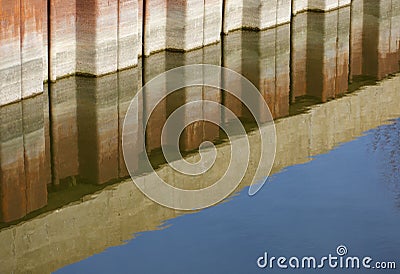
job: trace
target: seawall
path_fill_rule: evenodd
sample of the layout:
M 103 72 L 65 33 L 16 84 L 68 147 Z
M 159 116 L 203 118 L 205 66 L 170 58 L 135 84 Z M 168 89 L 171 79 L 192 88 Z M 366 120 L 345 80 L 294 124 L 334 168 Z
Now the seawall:
M 294 15 L 306 11 L 330 11 L 350 4 L 350 0 L 227 0 L 159 0 L 155 1 L 133 0 L 90 0 L 85 2 L 74 0 L 69 1 L 53 0 L 1 0 L 0 5 L 0 92 L 0 105 L 9 104 L 42 92 L 44 82 L 53 81 L 71 75 L 77 74 L 99 76 L 138 65 L 138 57 L 143 55 L 147 56 L 163 50 L 188 51 L 221 41 L 221 35 L 239 29 L 263 30 L 291 22 Z M 397 1 L 392 1 L 393 8 L 399 9 Z M 376 2 L 372 0 L 366 0 L 362 5 L 368 5 L 368 1 Z M 388 1 L 381 1 L 386 8 Z

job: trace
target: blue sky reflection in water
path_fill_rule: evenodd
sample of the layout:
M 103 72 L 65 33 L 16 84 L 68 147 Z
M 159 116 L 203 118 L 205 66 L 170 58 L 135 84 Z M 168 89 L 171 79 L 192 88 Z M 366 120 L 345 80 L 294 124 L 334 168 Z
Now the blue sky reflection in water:
M 400 238 L 398 233 L 400 225 L 400 118 L 391 123 L 369 131 L 363 136 L 353 141 L 343 144 L 326 154 L 317 156 L 310 162 L 290 167 L 279 173 L 272 176 L 262 190 L 255 197 L 248 197 L 246 188 L 227 202 L 194 214 L 189 214 L 167 221 L 165 229 L 144 233 L 122 246 L 109 248 L 102 253 L 61 269 L 58 273 L 277 273 L 320 273 L 398 273 L 400 266 Z M 331 254 L 336 255 L 336 247 L 342 244 L 347 246 L 349 256 L 370 256 L 376 261 L 396 261 L 398 270 L 351 270 L 326 268 L 322 270 L 299 270 L 258 269 L 256 261 L 266 251 L 272 256 L 298 257 L 311 256 L 318 258 Z

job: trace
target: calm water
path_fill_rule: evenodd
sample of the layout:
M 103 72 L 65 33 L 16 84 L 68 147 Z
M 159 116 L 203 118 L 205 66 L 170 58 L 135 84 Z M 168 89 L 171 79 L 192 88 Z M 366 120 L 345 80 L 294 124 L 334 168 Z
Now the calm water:
M 400 240 L 398 233 L 400 222 L 400 118 L 389 124 L 368 131 L 364 136 L 340 146 L 329 153 L 317 156 L 307 163 L 293 166 L 269 178 L 268 183 L 255 197 L 249 197 L 245 188 L 227 203 L 216 206 L 195 214 L 185 215 L 166 222 L 162 230 L 140 234 L 134 239 L 121 246 L 109 248 L 102 253 L 62 269 L 56 273 L 112 273 L 116 271 L 122 273 L 255 273 L 264 271 L 257 269 L 256 260 L 266 251 L 276 256 L 310 256 L 321 257 L 330 253 L 335 254 L 337 245 L 343 244 L 347 246 L 350 255 L 363 257 L 368 256 L 381 261 L 394 261 L 400 265 Z M 371 270 L 352 270 L 345 273 L 371 273 Z M 336 273 L 340 270 L 324 269 L 323 273 Z M 305 270 L 291 270 L 302 274 Z M 273 272 L 269 268 L 264 272 Z M 388 273 L 398 273 L 398 269 L 394 271 Z
M 62 273 L 226 273 L 273 272 L 269 269 L 259 270 L 255 261 L 267 251 L 272 256 L 314 256 L 318 258 L 336 252 L 337 245 L 346 245 L 351 256 L 371 256 L 376 261 L 396 261 L 398 272 L 400 248 L 398 233 L 400 202 L 400 106 L 400 47 L 400 5 L 398 1 L 381 0 L 379 8 L 375 0 L 353 0 L 352 6 L 326 13 L 302 13 L 295 16 L 291 23 L 261 32 L 237 31 L 224 36 L 221 43 L 187 53 L 162 52 L 143 59 L 138 67 L 97 78 L 69 77 L 47 85 L 45 94 L 0 108 L 0 273 L 21 272 L 46 273 L 58 270 Z M 276 120 L 278 142 L 276 159 L 267 185 L 253 199 L 246 194 L 250 181 L 245 177 L 236 194 L 224 203 L 199 212 L 187 214 L 159 206 L 146 198 L 129 182 L 121 148 L 122 126 L 129 103 L 141 86 L 168 69 L 195 63 L 221 65 L 246 76 L 260 91 Z M 238 100 L 220 91 L 207 88 L 185 88 L 160 103 L 147 126 L 145 141 L 138 137 L 137 144 L 146 143 L 146 151 L 141 151 L 136 158 L 148 152 L 156 168 L 164 162 L 160 153 L 161 127 L 172 112 L 181 105 L 202 98 L 221 103 L 233 111 L 244 123 L 248 130 L 252 129 L 251 117 Z M 180 148 L 184 154 L 192 154 L 202 142 L 208 140 L 219 144 L 222 151 L 226 147 L 224 134 L 215 126 L 201 121 L 188 126 L 180 138 Z M 141 103 L 142 111 L 146 112 L 150 101 L 166 91 L 166 87 L 155 94 L 147 94 Z M 206 109 L 225 123 L 229 123 L 218 109 Z M 205 109 L 189 109 L 186 114 L 203 117 Z M 213 182 L 205 176 L 198 184 L 203 186 Z M 136 125 L 141 126 L 144 118 L 139 115 Z M 216 169 L 225 170 L 223 161 Z

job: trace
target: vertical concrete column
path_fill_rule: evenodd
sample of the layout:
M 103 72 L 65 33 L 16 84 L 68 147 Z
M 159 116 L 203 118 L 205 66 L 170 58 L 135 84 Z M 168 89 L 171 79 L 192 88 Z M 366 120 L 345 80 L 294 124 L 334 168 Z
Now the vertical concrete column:
M 204 0 L 204 14 L 203 45 L 208 45 L 220 41 L 221 37 L 223 18 L 222 12 L 223 6 L 223 0 Z
M 43 100 L 43 95 L 22 101 L 22 109 L 24 140 L 25 179 L 26 183 L 26 212 L 29 213 L 42 207 L 47 204 L 47 182 L 46 180 L 49 166 L 46 165 L 45 134 L 44 123 Z
M 22 0 L 21 3 L 21 60 L 22 69 L 21 76 L 22 80 L 21 85 L 22 99 L 42 92 L 43 90 L 43 41 L 43 28 L 42 24 L 46 24 L 48 22 L 44 22 L 44 13 L 45 11 L 42 0 Z
M 21 62 L 20 29 L 20 0 L 16 1 L 12 0 L 3 0 L 0 5 L 0 51 L 1 60 L 0 65 L 0 105 L 4 105 L 8 103 L 17 101 L 21 99 Z
M 139 40 L 139 28 L 141 32 L 142 26 L 138 24 L 139 22 L 138 4 L 138 0 L 119 0 L 118 11 L 118 70 L 122 69 L 135 66 L 138 62 L 139 48 L 141 49 L 141 40 Z
M 250 0 L 251 1 L 243 1 L 242 28 L 257 29 L 262 29 L 276 25 L 276 13 L 277 1 Z
M 76 5 L 77 19 L 77 72 L 82 74 L 101 75 L 110 72 L 116 71 L 118 67 L 118 14 L 118 0 L 107 1 L 105 0 L 91 0 L 87 1 L 77 1 Z
M 167 0 L 158 0 L 156 1 L 144 1 L 144 13 L 145 11 L 144 20 L 144 34 L 143 32 L 144 40 L 144 52 L 143 54 L 147 56 L 155 52 L 160 51 L 166 48 L 166 44 L 167 36 L 166 32 L 167 20 Z
M 204 0 L 168 0 L 167 11 L 167 43 L 166 48 L 171 49 L 181 50 L 185 51 L 203 46 L 204 22 Z
M 49 47 L 49 80 L 54 81 L 61 77 L 74 74 L 76 71 L 76 51 L 77 45 L 76 38 L 77 40 L 76 31 L 76 0 L 67 1 L 57 0 L 48 0 L 50 3 L 50 24 L 48 27 L 50 28 Z
M 293 14 L 296 14 L 303 11 L 327 11 L 331 10 L 351 4 L 351 0 L 293 0 Z
M 292 14 L 291 10 L 292 6 L 292 1 L 294 0 L 278 0 L 277 3 L 276 21 L 276 25 L 280 25 L 285 23 L 289 23 L 291 20 L 291 14 Z
M 223 32 L 226 34 L 231 31 L 236 30 L 242 28 L 243 24 L 243 18 L 244 0 L 224 0 L 224 4 L 223 25 Z
M 78 130 L 79 136 L 78 140 L 79 152 L 79 172 L 80 176 L 83 180 L 91 183 L 100 184 L 106 183 L 119 178 L 118 146 L 118 97 L 117 74 L 112 74 L 97 78 L 89 78 L 77 77 L 78 105 Z
M 224 33 L 242 28 L 249 29 L 255 29 L 262 30 L 273 27 L 280 24 L 290 22 L 291 18 L 291 0 L 268 1 L 260 0 L 252 0 L 248 1 L 238 0 L 225 0 Z
M 7 222 L 19 219 L 26 215 L 26 190 L 25 173 L 24 150 L 24 144 L 22 118 L 22 103 L 18 102 L 0 108 L 0 136 L 1 140 L 0 145 L 0 190 L 1 194 L 0 205 L 0 221 Z
M 68 180 L 73 183 L 79 174 L 78 141 L 77 107 L 76 77 L 70 77 L 62 79 L 50 84 L 50 90 L 51 104 L 50 108 L 51 112 L 51 135 L 52 137 L 51 142 L 53 157 L 53 183 L 57 185 L 61 182 L 65 182 Z
M 42 32 L 43 44 L 43 79 L 45 82 L 48 81 L 48 70 L 49 72 L 48 65 L 48 54 L 49 50 L 48 45 L 48 18 L 49 14 L 48 7 L 48 1 L 51 1 L 49 0 L 42 0 L 43 14 Z

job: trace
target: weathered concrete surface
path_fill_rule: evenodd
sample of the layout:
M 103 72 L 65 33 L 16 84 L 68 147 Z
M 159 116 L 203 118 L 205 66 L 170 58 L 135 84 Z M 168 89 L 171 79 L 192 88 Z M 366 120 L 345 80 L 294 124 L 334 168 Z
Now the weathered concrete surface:
M 94 0 L 83 2 L 78 0 L 76 5 L 77 21 L 77 63 L 76 71 L 79 73 L 84 73 L 96 75 L 100 75 L 117 70 L 118 64 L 118 1 Z
M 274 118 L 280 118 L 289 115 L 290 62 L 290 24 L 286 24 L 275 28 L 259 32 L 241 31 L 233 32 L 226 37 L 224 43 L 224 66 L 237 72 L 243 75 L 251 81 L 261 92 L 270 109 L 271 113 Z M 226 94 L 224 104 L 240 117 L 245 117 L 247 114 L 240 102 L 231 95 Z
M 43 69 L 44 71 L 43 62 L 43 24 L 48 23 L 44 21 L 46 8 L 42 5 L 45 3 L 41 0 L 21 0 L 21 12 L 20 16 L 21 24 L 21 30 L 20 34 L 21 38 L 21 87 L 22 99 L 43 92 Z
M 366 0 L 367 1 L 354 0 L 352 4 L 352 31 L 356 34 L 352 36 L 352 53 L 356 58 L 353 59 L 351 65 L 351 76 L 365 75 L 373 77 L 377 79 L 381 79 L 387 75 L 399 71 L 400 41 L 400 5 L 399 1 L 390 1 L 386 0 L 377 2 L 378 1 Z
M 292 37 L 293 41 L 292 64 L 292 74 L 293 100 L 297 97 L 307 95 L 314 96 L 324 102 L 329 99 L 344 93 L 348 87 L 348 69 L 350 49 L 349 47 L 350 27 L 350 8 L 346 7 L 325 13 L 309 12 L 299 14 L 294 17 L 293 22 L 293 32 Z
M 139 42 L 138 7 L 138 0 L 132 0 L 109 1 L 99 0 L 95 0 L 83 2 L 75 1 L 66 2 L 55 0 L 51 0 L 51 7 L 50 14 L 51 18 L 50 33 L 50 79 L 53 81 L 60 78 L 77 73 L 97 75 L 105 74 L 137 65 L 139 50 L 142 44 Z
M 243 28 L 246 29 L 255 29 L 262 30 L 286 23 L 290 22 L 291 18 L 291 0 L 268 1 L 260 0 L 252 0 L 248 1 L 244 0 L 227 0 L 223 3 L 225 4 L 224 23 L 224 27 L 223 32 L 226 34 L 231 31 Z
M 0 231 L 0 240 L 3 244 L 0 254 L 0 271 L 4 273 L 17 272 L 48 273 L 102 251 L 109 247 L 123 244 L 127 240 L 132 239 L 135 233 L 159 229 L 166 219 L 177 217 L 180 213 L 155 204 L 143 196 L 129 180 L 86 197 L 80 202 L 69 205 L 31 220 Z M 399 75 L 391 79 L 385 80 L 376 86 L 365 87 L 357 93 L 314 107 L 306 113 L 277 120 L 276 127 L 278 138 L 276 158 L 272 173 L 278 172 L 284 167 L 310 161 L 310 156 L 326 152 L 343 142 L 349 141 L 369 130 L 385 123 L 390 119 L 400 115 L 399 109 L 400 97 Z M 171 178 L 176 175 L 169 168 L 163 167 L 158 171 L 163 176 Z M 226 163 L 224 151 L 228 149 L 229 145 L 217 146 L 222 163 Z M 257 144 L 258 134 L 249 133 L 251 144 Z M 244 181 L 251 182 L 247 178 L 255 172 L 252 165 Z M 196 181 L 196 185 L 206 185 L 210 182 Z M 217 168 L 219 174 L 226 170 Z
M 144 5 L 145 5 L 144 10 L 145 13 L 144 18 L 144 31 L 143 36 L 144 50 L 143 54 L 147 56 L 155 52 L 160 51 L 166 48 L 167 32 L 167 0 L 161 0 L 159 1 L 143 1 Z
M 43 96 L 39 96 L 31 99 L 1 107 L 1 126 L 0 135 L 1 139 L 0 148 L 0 168 L 1 172 L 0 197 L 0 220 L 4 222 L 12 221 L 23 217 L 27 214 L 46 205 L 47 203 L 47 178 L 50 172 L 50 167 L 46 159 L 43 104 Z
M 204 17 L 203 42 L 203 46 L 209 45 L 217 42 L 221 40 L 221 36 L 223 21 L 223 0 L 204 0 Z
M 338 8 L 346 6 L 350 4 L 352 0 L 292 0 L 293 2 L 293 14 L 296 14 L 303 11 L 329 11 Z
M 141 51 L 141 40 L 139 40 L 139 29 L 141 30 L 142 27 L 141 24 L 139 26 L 139 17 L 138 0 L 119 0 L 118 3 L 118 70 L 127 68 L 132 67 L 138 64 L 138 56 Z
M 0 105 L 4 105 L 43 92 L 43 41 L 43 27 L 45 16 L 44 2 L 41 0 L 19 0 L 17 1 L 2 1 L 0 4 L 0 16 L 1 20 L 0 37 L 0 54 L 1 58 L 0 67 Z
M 74 74 L 76 71 L 76 49 L 77 45 L 76 38 L 77 40 L 76 29 L 76 1 L 74 0 L 68 1 L 54 0 L 50 2 L 50 25 L 48 25 L 50 35 L 49 40 L 49 78 L 52 82 L 61 77 Z
M 20 39 L 20 1 L 9 0 L 7 1 L 1 1 L 0 12 L 1 23 L 0 34 L 0 54 L 1 58 L 0 67 L 0 106 L 11 102 L 17 101 L 21 99 L 21 62 Z
M 194 49 L 220 41 L 220 35 L 222 28 L 222 0 L 209 0 L 205 1 L 201 0 L 165 0 L 161 1 L 144 2 L 146 12 L 144 26 L 144 54 L 147 56 L 153 53 L 166 49 L 185 51 Z

